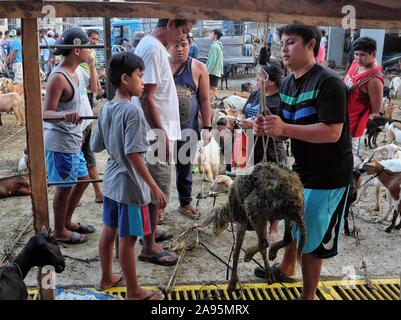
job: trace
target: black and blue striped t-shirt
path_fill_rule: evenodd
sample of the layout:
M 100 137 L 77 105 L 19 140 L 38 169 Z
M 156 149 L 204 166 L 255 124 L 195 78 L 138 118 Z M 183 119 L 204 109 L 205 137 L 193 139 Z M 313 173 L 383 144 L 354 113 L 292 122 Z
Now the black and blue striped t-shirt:
M 340 139 L 334 143 L 311 143 L 295 139 L 291 139 L 291 146 L 295 161 L 293 168 L 300 176 L 305 188 L 320 189 L 332 189 L 346 186 L 350 183 L 352 174 L 353 160 L 349 130 L 349 123 L 347 111 L 347 89 L 337 74 L 317 64 L 304 75 L 297 79 L 291 74 L 282 81 L 280 88 L 280 98 L 281 102 L 277 113 L 286 123 L 300 125 L 307 125 L 319 123 L 331 124 L 344 123 Z

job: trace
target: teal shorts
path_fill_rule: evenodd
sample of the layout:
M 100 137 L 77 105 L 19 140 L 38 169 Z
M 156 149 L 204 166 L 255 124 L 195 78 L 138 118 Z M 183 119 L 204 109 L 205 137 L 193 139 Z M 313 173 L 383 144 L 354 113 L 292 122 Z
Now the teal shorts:
M 349 187 L 341 187 L 343 188 L 325 190 L 321 189 L 304 189 L 304 218 L 306 230 L 306 241 L 303 250 L 303 254 L 312 254 L 320 259 L 329 258 L 338 254 L 338 245 L 343 223 L 345 213 L 349 206 L 349 198 L 348 200 Z M 293 234 L 299 243 L 299 231 L 297 227 L 293 225 Z

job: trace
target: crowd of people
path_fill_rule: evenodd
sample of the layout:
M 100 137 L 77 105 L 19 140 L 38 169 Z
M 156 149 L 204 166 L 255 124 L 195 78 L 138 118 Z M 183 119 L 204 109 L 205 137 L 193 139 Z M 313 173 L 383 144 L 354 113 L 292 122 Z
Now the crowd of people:
M 157 26 L 151 33 L 143 37 L 134 50 L 113 55 L 108 65 L 107 78 L 116 91 L 116 95 L 101 108 L 95 132 L 91 133 L 91 122 L 79 118 L 83 115 L 92 115 L 91 93 L 97 92 L 96 56 L 93 50 L 84 48 L 56 49 L 51 55 L 62 56 L 59 64 L 50 67 L 43 113 L 45 117 L 63 117 L 64 121 L 54 120 L 46 122 L 44 128 L 47 173 L 49 181 L 68 183 L 55 187 L 53 203 L 55 237 L 59 241 L 71 244 L 79 244 L 88 241 L 88 234 L 95 232 L 94 226 L 73 220 L 73 215 L 88 184 L 73 182 L 98 177 L 94 152 L 108 151 L 109 159 L 104 173 L 103 190 L 95 184 L 96 202 L 103 202 L 103 228 L 99 243 L 99 253 L 102 276 L 98 287 L 101 291 L 126 281 L 127 299 L 160 300 L 164 298 L 163 293 L 147 291 L 139 285 L 136 270 L 135 243 L 140 237 L 142 246 L 138 259 L 144 262 L 173 267 L 179 261 L 176 255 L 162 248 L 158 242 L 171 238 L 173 234 L 160 231 L 158 225 L 166 222 L 165 206 L 169 203 L 173 178 L 173 162 L 176 170 L 176 183 L 180 205 L 177 211 L 189 218 L 198 219 L 200 215 L 192 205 L 192 161 L 200 136 L 206 144 L 211 138 L 211 120 L 210 91 L 216 95 L 216 83 L 223 71 L 221 31 L 217 29 L 212 32 L 212 44 L 207 65 L 190 56 L 193 39 L 190 34 L 194 20 L 159 19 Z M 380 67 L 375 60 L 376 45 L 373 39 L 363 37 L 353 43 L 355 59 L 343 81 L 337 73 L 317 62 L 319 50 L 328 43 L 322 39 L 320 30 L 314 26 L 288 25 L 279 30 L 279 35 L 282 43 L 281 60 L 290 73 L 286 76 L 281 64 L 273 61 L 261 68 L 268 76 L 267 82 L 258 78 L 257 87 L 246 102 L 244 109 L 245 119 L 240 122 L 241 128 L 253 130 L 256 135 L 274 137 L 267 145 L 267 155 L 261 141 L 255 145 L 255 163 L 267 160 L 287 164 L 283 141 L 289 137 L 295 161 L 292 169 L 299 174 L 304 187 L 307 240 L 303 250 L 302 261 L 303 290 L 300 298 L 314 300 L 324 259 L 337 255 L 341 221 L 349 205 L 348 194 L 352 177 L 353 161 L 352 144 L 359 136 L 369 114 L 380 111 L 383 80 Z M 282 262 L 274 265 L 272 269 L 277 281 L 288 282 L 298 281 L 296 273 L 298 229 L 293 228 L 294 241 L 286 248 Z M 81 28 L 71 28 L 64 31 L 59 42 L 72 45 L 77 38 L 83 44 L 96 44 L 99 36 L 96 32 L 85 33 Z M 113 245 L 118 235 L 119 241 L 119 260 L 123 275 L 112 272 Z M 261 114 L 259 105 L 261 92 L 265 92 L 269 112 Z M 48 44 L 54 39 L 54 34 L 48 31 L 43 41 Z M 257 277 L 264 277 L 264 270 L 258 267 L 254 270 Z M 43 51 L 43 62 L 48 64 L 49 56 Z M 277 222 L 271 226 L 271 233 L 277 233 Z
M 3 67 L 8 74 L 12 73 L 14 81 L 18 83 L 23 83 L 23 71 L 22 64 L 23 60 L 22 49 L 22 36 L 21 29 L 19 28 L 5 31 L 4 34 L 0 30 L 0 59 Z

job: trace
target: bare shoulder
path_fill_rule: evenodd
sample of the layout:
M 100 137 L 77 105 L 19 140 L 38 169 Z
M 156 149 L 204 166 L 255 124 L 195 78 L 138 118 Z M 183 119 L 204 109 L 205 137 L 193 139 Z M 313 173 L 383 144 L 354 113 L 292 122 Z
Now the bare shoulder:
M 68 85 L 68 83 L 65 77 L 65 76 L 60 73 L 54 73 L 50 75 L 47 82 L 47 86 L 63 88 L 61 87 Z
M 207 72 L 206 66 L 203 63 L 196 59 L 192 59 L 193 63 L 192 64 L 192 68 L 196 68 L 197 71 L 201 73 L 206 73 L 204 72 L 208 73 Z

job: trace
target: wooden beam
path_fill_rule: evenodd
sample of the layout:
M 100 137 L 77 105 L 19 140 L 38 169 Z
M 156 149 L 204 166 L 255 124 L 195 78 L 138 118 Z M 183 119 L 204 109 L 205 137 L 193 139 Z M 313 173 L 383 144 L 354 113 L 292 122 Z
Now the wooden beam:
M 303 0 L 296 3 L 292 0 L 237 0 L 233 6 L 233 0 L 202 0 L 202 2 L 191 0 L 155 0 L 160 3 L 146 1 L 142 2 L 124 1 L 103 2 L 95 1 L 67 1 L 55 0 L 40 2 L 18 0 L 12 1 L 0 1 L 0 18 L 37 17 L 42 17 L 46 14 L 41 12 L 43 4 L 55 7 L 54 13 L 56 17 L 116 17 L 163 18 L 173 16 L 177 18 L 250 21 L 266 21 L 268 15 L 271 22 L 288 23 L 297 22 L 307 24 L 318 21 L 327 26 L 341 26 L 341 19 L 345 16 L 340 10 L 346 5 L 353 5 L 356 10 L 356 22 L 358 26 L 372 28 L 401 28 L 401 9 L 397 3 L 392 0 L 379 1 L 378 4 L 372 4 L 370 0 L 323 0 L 319 1 L 313 0 Z
M 25 92 L 26 137 L 28 150 L 28 157 L 30 160 L 28 164 L 28 170 L 31 188 L 31 198 L 33 218 L 35 233 L 39 233 L 43 227 L 49 228 L 48 200 L 47 193 L 47 178 L 45 169 L 43 128 L 41 98 L 40 78 L 39 67 L 39 46 L 37 30 L 38 30 L 37 18 L 30 18 L 28 19 L 22 19 L 23 69 Z M 38 286 L 42 300 L 54 300 L 54 293 L 52 289 L 46 289 L 42 287 L 42 281 L 43 275 L 41 269 L 38 272 Z
M 197 19 L 228 20 L 255 21 L 266 21 L 266 13 L 248 12 L 239 10 L 225 9 L 220 10 L 208 9 L 197 7 L 154 3 L 134 2 L 103 2 L 75 1 L 45 1 L 44 4 L 55 8 L 54 12 L 56 17 L 113 17 L 130 18 L 134 17 L 147 18 L 164 18 L 173 16 L 178 18 Z M 14 1 L 1 1 L 0 10 L 0 18 L 36 17 L 41 18 L 46 15 L 41 12 L 42 8 L 42 3 L 27 3 L 22 0 L 16 0 Z

